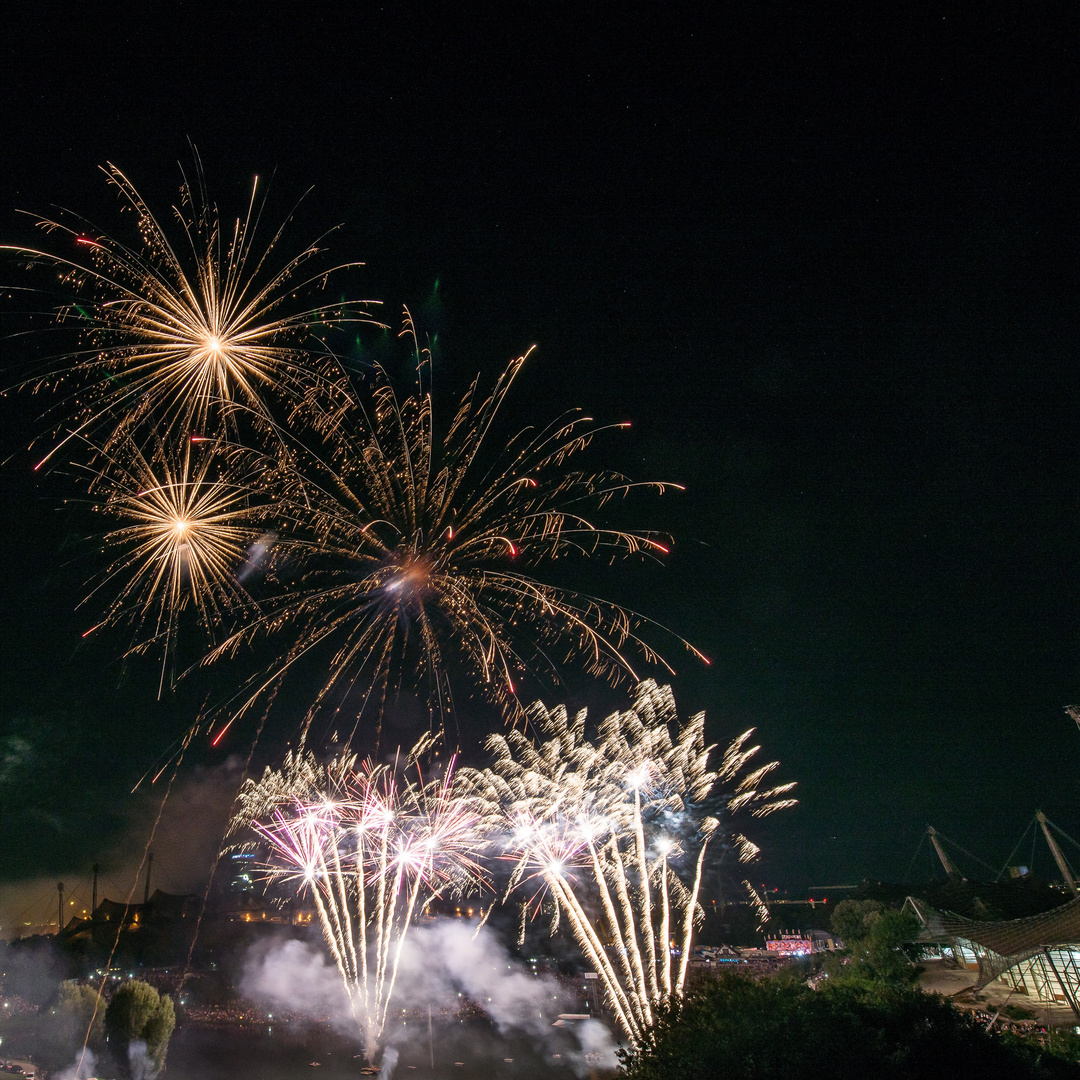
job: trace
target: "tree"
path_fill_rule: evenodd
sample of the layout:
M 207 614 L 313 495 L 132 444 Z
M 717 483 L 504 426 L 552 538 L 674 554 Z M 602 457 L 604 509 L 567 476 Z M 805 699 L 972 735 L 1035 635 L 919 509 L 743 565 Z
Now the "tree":
M 67 1055 L 83 1046 L 84 1042 L 92 1048 L 100 1047 L 104 1040 L 104 1002 L 100 1002 L 97 993 L 92 987 L 65 980 L 60 986 L 56 1003 L 51 1015 L 55 1017 L 54 1036 L 57 1043 L 62 1045 Z
M 164 1064 L 169 1041 L 175 1027 L 176 1020 L 173 1002 L 169 996 L 165 995 L 160 998 L 160 1006 L 150 1018 L 143 1030 L 142 1037 L 147 1045 L 147 1052 L 154 1063 L 156 1071 L 160 1071 Z
M 52 1001 L 34 1015 L 27 1015 L 12 1023 L 5 1024 L 3 1034 L 8 1045 L 32 1054 L 43 1067 L 51 1072 L 62 1069 L 78 1059 L 84 1046 L 96 1052 L 101 1050 L 104 1038 L 104 1002 L 98 1003 L 98 996 L 93 988 L 69 980 L 60 984 Z
M 883 904 L 874 900 L 859 900 L 847 899 L 840 902 L 833 911 L 831 919 L 831 929 L 849 948 L 854 941 L 863 939 L 868 935 L 873 924 L 885 909 Z
M 1080 1080 L 1080 1067 L 993 1037 L 941 997 L 911 988 L 868 983 L 828 984 L 816 991 L 795 981 L 769 979 L 756 982 L 732 973 L 711 981 L 682 1001 L 670 1000 L 637 1048 L 621 1051 L 626 1080 L 861 1080 L 934 1080 L 945 1075 L 952 1080 L 986 1080 L 997 1076 L 1013 1080 Z
M 912 984 L 917 978 L 919 969 L 912 964 L 901 946 L 917 937 L 919 926 L 917 919 L 907 912 L 888 909 L 876 901 L 845 900 L 838 904 L 831 920 L 832 929 L 844 942 L 847 955 L 845 965 L 827 964 L 825 969 L 831 978 L 845 980 L 867 980 L 895 985 Z
M 114 994 L 105 1013 L 105 1028 L 109 1045 L 119 1069 L 128 1076 L 132 1075 L 132 1059 L 141 1052 L 151 1061 L 155 1075 L 164 1065 L 169 1040 L 175 1025 L 175 1012 L 171 998 L 158 992 L 153 986 L 138 980 L 130 980 L 120 986 Z M 144 1044 L 145 1049 L 140 1049 L 139 1044 Z

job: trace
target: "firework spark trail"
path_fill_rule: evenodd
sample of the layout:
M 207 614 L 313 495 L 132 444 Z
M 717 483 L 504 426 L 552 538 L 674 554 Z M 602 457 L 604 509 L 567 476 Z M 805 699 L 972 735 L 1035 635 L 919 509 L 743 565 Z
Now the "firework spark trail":
M 550 711 L 538 702 L 527 714 L 536 738 L 517 730 L 491 736 L 488 743 L 496 759 L 491 769 L 462 771 L 461 778 L 492 815 L 502 820 L 506 838 L 503 855 L 513 863 L 507 894 L 527 884 L 533 908 L 546 888 L 555 926 L 563 916 L 601 980 L 616 1022 L 633 1042 L 641 1039 L 663 999 L 683 994 L 707 851 L 717 836 L 725 836 L 744 862 L 758 851 L 741 833 L 725 834 L 711 808 L 727 816 L 741 810 L 757 818 L 792 805 L 791 784 L 763 785 L 777 763 L 740 775 L 760 747 L 746 747 L 752 731 L 733 741 L 716 770 L 709 770 L 703 713 L 680 725 L 673 741 L 671 728 L 678 723 L 672 691 L 648 680 L 638 685 L 632 707 L 602 720 L 595 744 L 585 739 L 585 711 L 571 718 L 562 706 Z M 674 968 L 672 942 L 682 957 Z
M 195 734 L 193 728 L 185 736 L 149 832 L 143 854 L 124 903 L 123 913 L 117 921 L 116 930 L 107 957 L 102 978 L 96 992 L 94 1004 L 76 1064 L 76 1074 L 80 1075 L 89 1052 L 91 1060 L 93 1056 L 88 1046 L 95 1020 L 102 1009 L 105 991 L 112 968 L 112 963 L 120 943 L 122 932 L 141 876 L 148 860 L 152 858 L 151 850 L 173 786 L 179 774 L 183 759 Z M 198 917 L 201 921 L 202 913 L 201 909 Z
M 363 1040 L 369 1062 L 374 1059 L 385 1024 L 407 933 L 419 911 L 435 897 L 486 883 L 486 875 L 476 856 L 490 826 L 475 799 L 460 792 L 451 759 L 442 778 L 423 781 L 399 777 L 395 765 L 356 764 L 356 757 L 343 756 L 321 768 L 310 753 L 289 754 L 281 770 L 267 770 L 261 781 L 245 783 L 231 829 L 233 835 L 254 829 L 255 843 L 269 849 L 266 876 L 311 896 Z M 426 736 L 407 757 L 406 774 L 433 748 L 433 740 Z
M 0 247 L 57 278 L 64 300 L 55 321 L 79 340 L 21 385 L 56 395 L 46 414 L 51 444 L 41 464 L 90 449 L 91 486 L 123 487 L 129 473 L 186 469 L 160 450 L 191 438 L 220 447 L 245 443 L 263 465 L 258 484 L 238 465 L 190 482 L 152 476 L 112 504 L 132 525 L 109 534 L 118 547 L 171 521 L 172 532 L 159 531 L 156 551 L 145 543 L 105 572 L 110 583 L 132 576 L 105 622 L 145 601 L 141 624 L 168 653 L 175 635 L 174 616 L 191 598 L 218 647 L 205 658 L 234 657 L 259 637 L 274 635 L 282 645 L 268 669 L 254 675 L 221 711 L 234 719 L 262 701 L 317 649 L 328 653 L 327 673 L 304 725 L 326 704 L 340 709 L 351 693 L 375 713 L 376 737 L 388 695 L 419 678 L 441 723 L 454 714 L 449 669 L 458 670 L 509 716 L 520 716 L 523 675 L 558 676 L 567 664 L 614 682 L 638 680 L 638 663 L 669 665 L 648 640 L 660 626 L 622 606 L 541 580 L 554 561 L 568 555 L 661 558 L 671 545 L 660 533 L 607 527 L 593 519 L 600 508 L 641 488 L 661 492 L 678 485 L 633 482 L 618 473 L 576 470 L 571 460 L 608 428 L 575 410 L 538 429 L 522 429 L 497 454 L 490 445 L 505 401 L 530 353 L 506 366 L 487 397 L 475 380 L 443 426 L 435 423 L 429 354 L 421 348 L 407 311 L 403 333 L 413 343 L 416 383 L 402 395 L 382 368 L 373 370 L 368 393 L 351 383 L 330 347 L 335 326 L 373 322 L 368 301 L 321 302 L 329 284 L 356 263 L 313 272 L 323 240 L 280 259 L 286 222 L 272 234 L 259 231 L 265 202 L 255 182 L 246 212 L 230 226 L 207 195 L 198 157 L 193 182 L 185 178 L 171 224 L 155 213 L 126 175 L 111 164 L 103 170 L 136 228 L 130 244 L 102 232 L 75 213 L 61 211 L 38 223 L 58 241 L 51 247 Z M 259 548 L 261 606 L 252 607 L 238 581 L 250 572 L 238 545 L 244 487 L 250 512 L 260 503 L 275 542 Z M 227 499 L 226 522 L 203 513 L 197 563 L 177 491 Z
M 162 682 L 167 661 L 175 647 L 181 613 L 188 607 L 194 608 L 204 641 L 223 625 L 230 626 L 253 602 L 235 574 L 246 553 L 259 538 L 256 465 L 241 463 L 249 452 L 204 440 L 160 441 L 147 448 L 138 447 L 126 435 L 115 440 L 110 450 L 99 450 L 89 489 L 97 498 L 96 509 L 118 524 L 103 535 L 104 549 L 112 558 L 83 602 L 117 588 L 95 630 L 104 625 L 130 623 L 135 631 L 129 654 L 157 649 L 163 656 Z
M 276 258 L 289 217 L 264 245 L 258 228 L 264 205 L 256 177 L 246 213 L 229 228 L 206 193 L 198 156 L 194 183 L 183 180 L 180 205 L 172 208 L 173 236 L 124 173 L 110 163 L 103 170 L 125 210 L 134 214 L 138 241 L 130 246 L 69 211 L 37 221 L 42 229 L 71 243 L 69 252 L 3 244 L 0 249 L 55 272 L 67 297 L 54 315 L 56 326 L 75 330 L 79 344 L 48 363 L 46 370 L 22 383 L 36 390 L 71 389 L 56 407 L 58 441 L 41 465 L 76 435 L 104 444 L 143 425 L 182 433 L 227 427 L 231 404 L 243 404 L 254 417 L 270 421 L 268 398 L 282 398 L 329 422 L 347 394 L 325 341 L 328 331 L 343 324 L 373 322 L 370 300 L 296 306 L 296 297 L 326 290 L 327 281 L 360 264 L 350 263 L 314 271 L 314 260 L 323 253 L 323 237 L 283 261 Z
M 429 687 L 429 705 L 443 717 L 449 696 L 447 669 L 460 669 L 509 716 L 521 715 L 520 677 L 539 672 L 558 677 L 562 662 L 582 662 L 589 673 L 612 681 L 637 680 L 637 661 L 665 663 L 641 633 L 651 621 L 619 605 L 542 581 L 537 575 L 567 554 L 660 557 L 670 546 L 659 534 L 605 527 L 585 515 L 639 488 L 663 492 L 675 486 L 657 482 L 637 484 L 614 472 L 590 473 L 568 468 L 568 461 L 604 429 L 576 412 L 535 433 L 521 432 L 503 452 L 488 454 L 484 445 L 528 353 L 509 364 L 486 399 L 474 381 L 442 437 L 435 427 L 427 354 L 415 349 L 416 385 L 401 397 L 383 370 L 374 371 L 373 407 L 343 412 L 320 446 L 294 445 L 272 481 L 272 500 L 283 521 L 272 561 L 289 579 L 287 589 L 207 658 L 228 657 L 260 635 L 286 635 L 287 645 L 263 685 L 268 685 L 317 647 L 329 650 L 329 672 L 312 712 L 333 696 L 339 706 L 354 687 L 377 699 L 416 675 Z M 241 708 L 249 707 L 260 693 L 258 687 Z

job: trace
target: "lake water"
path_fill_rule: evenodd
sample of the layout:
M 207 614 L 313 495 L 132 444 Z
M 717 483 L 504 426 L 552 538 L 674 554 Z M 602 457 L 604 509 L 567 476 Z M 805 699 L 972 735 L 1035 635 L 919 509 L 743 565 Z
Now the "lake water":
M 324 1031 L 272 1030 L 266 1032 L 234 1031 L 182 1027 L 175 1032 L 170 1044 L 164 1080 L 340 1080 L 360 1077 L 363 1060 L 359 1047 Z M 545 1047 L 536 1047 L 531 1040 L 518 1036 L 499 1036 L 485 1020 L 435 1025 L 430 1042 L 426 1022 L 391 1032 L 399 1055 L 392 1080 L 575 1080 L 571 1055 L 576 1042 L 553 1033 Z

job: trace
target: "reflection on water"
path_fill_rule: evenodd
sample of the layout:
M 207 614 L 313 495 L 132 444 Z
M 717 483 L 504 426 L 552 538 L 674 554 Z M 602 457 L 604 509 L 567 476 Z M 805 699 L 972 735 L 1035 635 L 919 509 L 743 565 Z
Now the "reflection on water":
M 358 1045 L 321 1030 L 273 1030 L 272 1034 L 182 1027 L 175 1032 L 169 1047 L 166 1080 L 340 1080 L 360 1077 L 363 1060 Z M 399 1055 L 393 1080 L 542 1080 L 575 1080 L 575 1039 L 552 1032 L 552 1043 L 541 1049 L 523 1036 L 500 1036 L 485 1019 L 434 1025 L 430 1040 L 426 1024 L 404 1028 L 393 1036 Z
M 358 1076 L 362 1061 L 352 1059 L 353 1049 L 339 1045 L 328 1047 L 270 1035 L 197 1028 L 181 1028 L 175 1032 L 170 1042 L 165 1077 L 169 1080 L 288 1080 L 295 1077 L 309 1077 L 324 1080 Z M 312 1060 L 320 1060 L 320 1066 L 311 1066 Z

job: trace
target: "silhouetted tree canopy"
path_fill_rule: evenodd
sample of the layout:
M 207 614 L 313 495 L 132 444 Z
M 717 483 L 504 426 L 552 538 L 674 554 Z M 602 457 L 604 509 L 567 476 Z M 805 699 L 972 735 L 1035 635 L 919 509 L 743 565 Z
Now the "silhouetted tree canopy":
M 626 1080 L 864 1080 L 873 1076 L 874 1080 L 988 1080 L 999 1077 L 1020 1080 L 1080 1079 L 1080 1067 L 1045 1053 L 1036 1044 L 1029 1048 L 992 1035 L 940 997 L 913 988 L 852 981 L 813 989 L 791 978 L 755 981 L 727 973 L 680 1002 L 674 1001 L 662 1013 L 639 1050 L 622 1052 Z
M 145 1043 L 145 1053 L 152 1063 L 154 1072 L 158 1072 L 164 1064 L 169 1040 L 175 1026 L 175 1014 L 171 997 L 160 995 L 154 987 L 138 980 L 131 980 L 119 986 L 110 1001 L 105 1014 L 105 1027 L 109 1048 L 119 1068 L 129 1077 L 133 1075 L 132 1058 L 139 1054 L 137 1043 Z
M 914 940 L 920 930 L 918 920 L 910 913 L 888 908 L 876 900 L 845 900 L 838 904 L 831 919 L 831 928 L 843 941 L 846 948 L 845 962 L 840 966 L 833 957 L 824 967 L 832 979 L 869 980 L 895 985 L 913 984 L 917 978 L 919 970 L 900 946 Z

